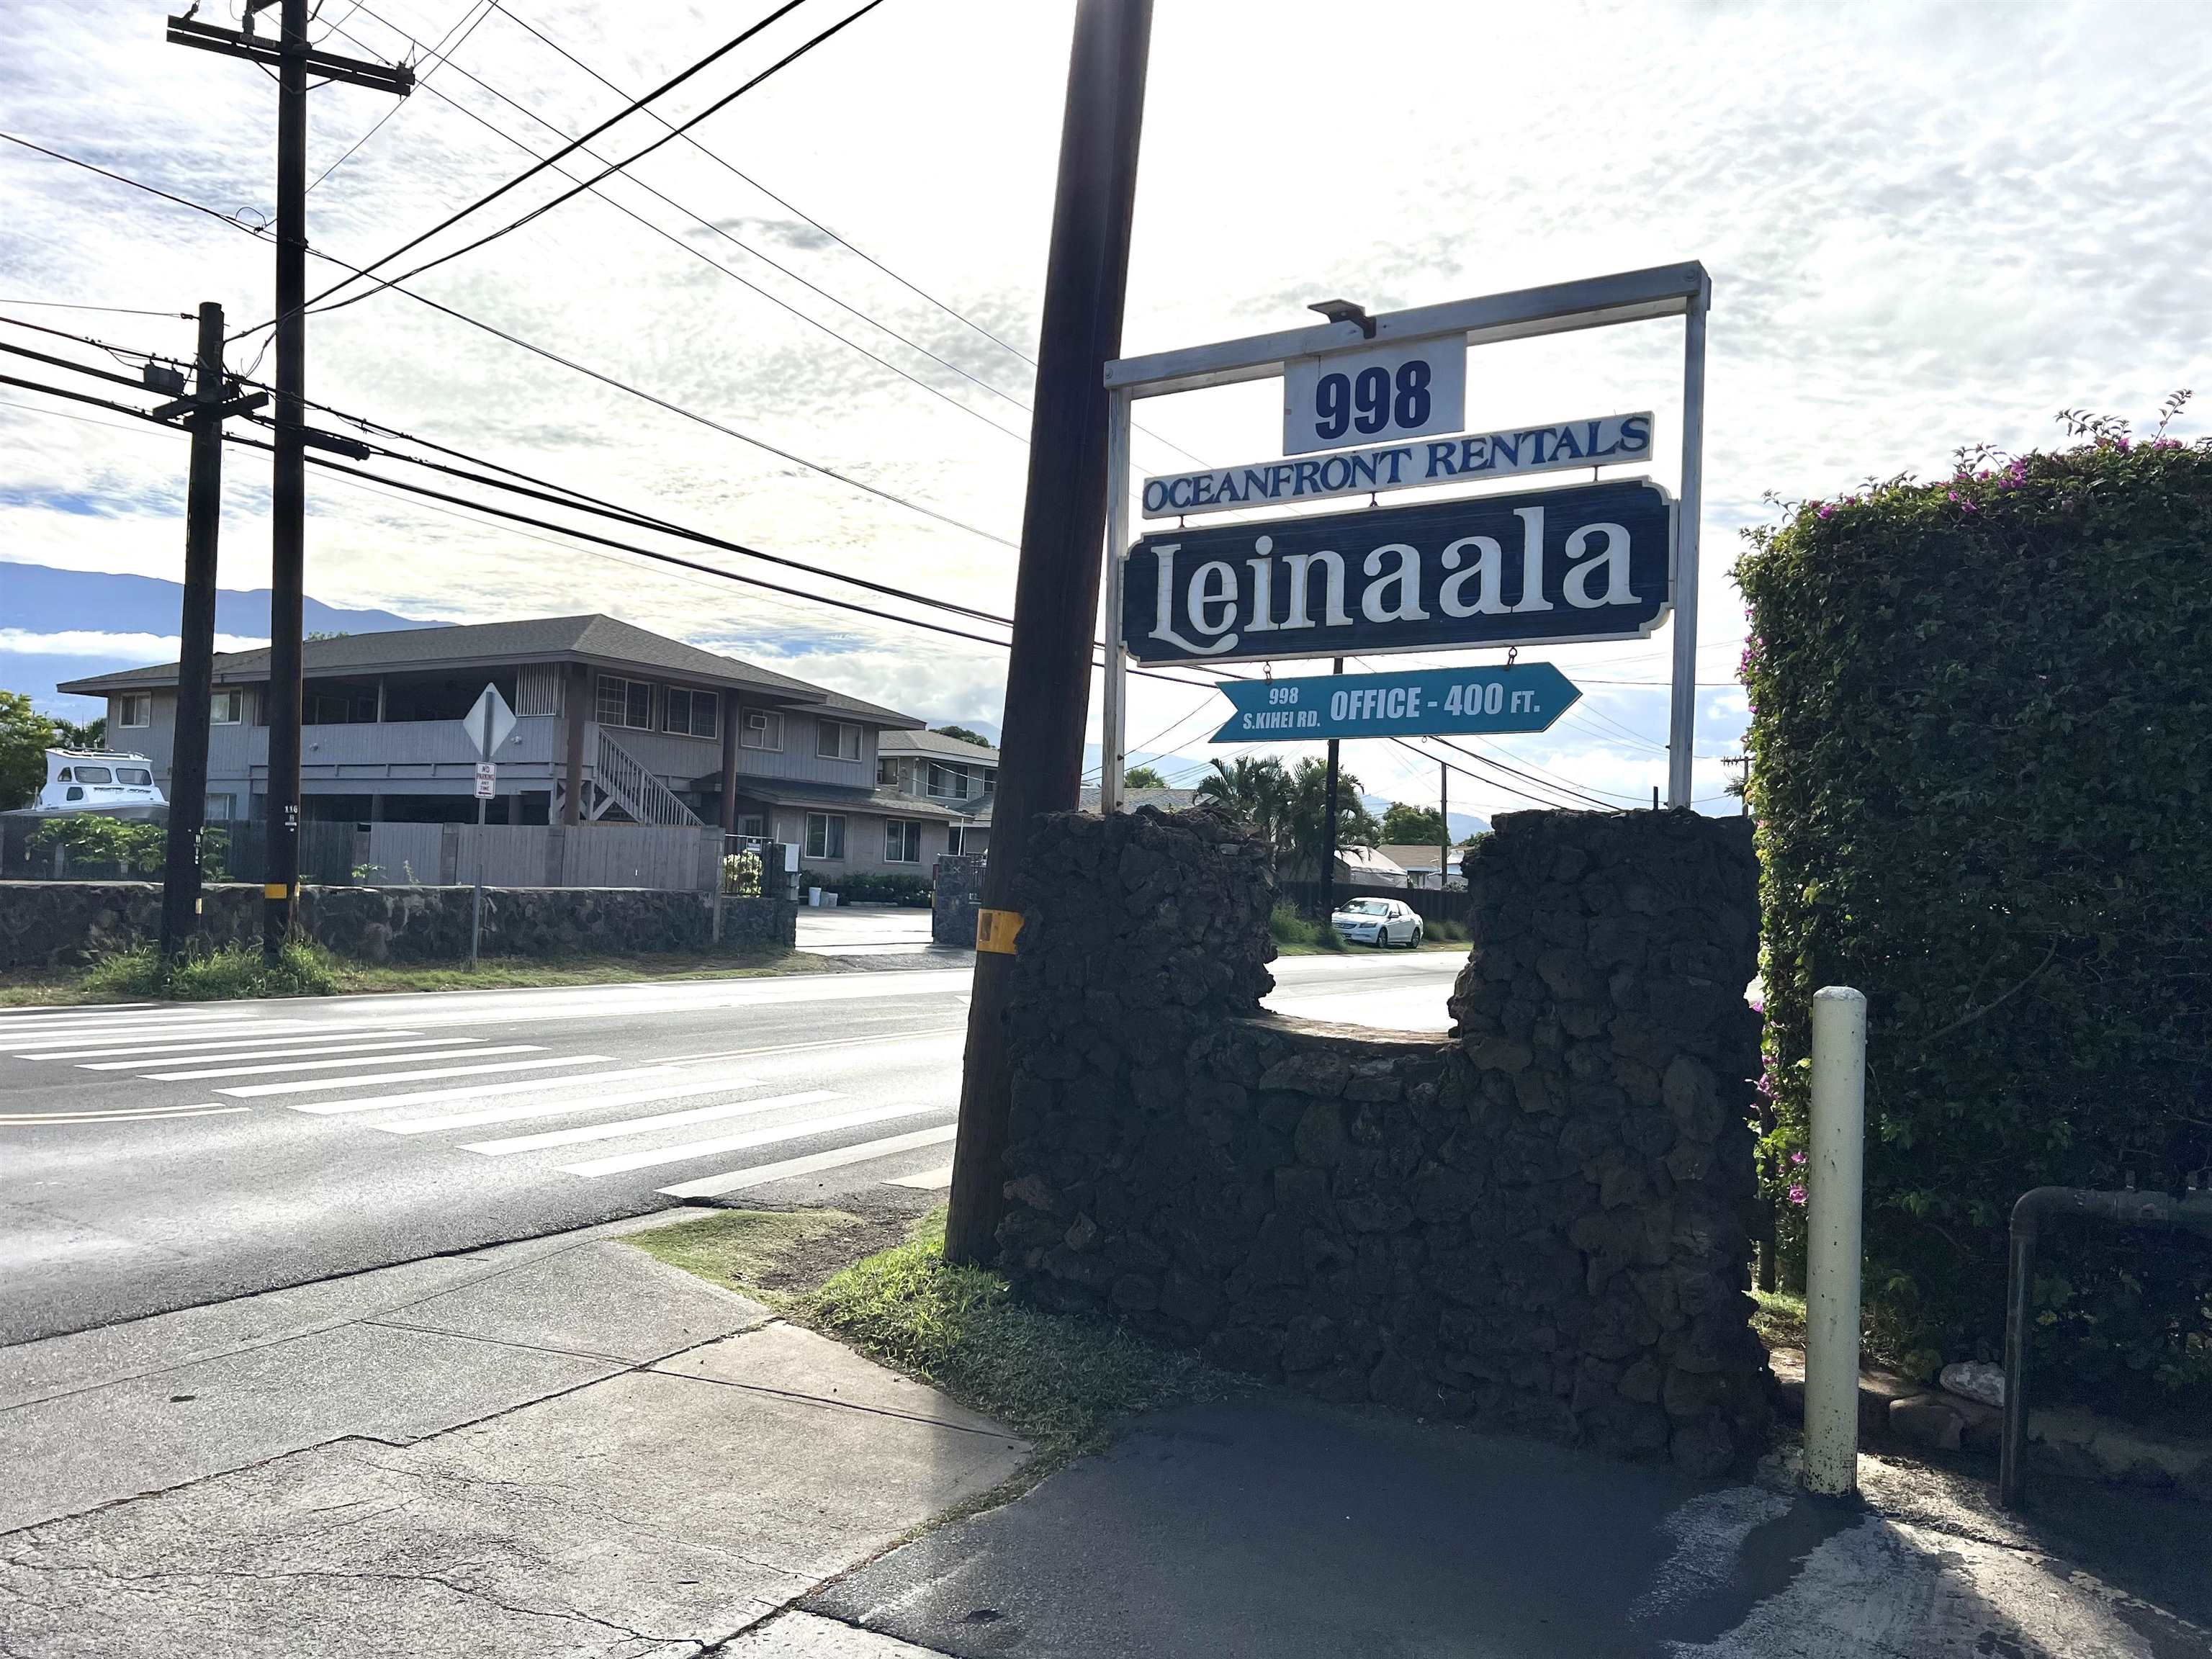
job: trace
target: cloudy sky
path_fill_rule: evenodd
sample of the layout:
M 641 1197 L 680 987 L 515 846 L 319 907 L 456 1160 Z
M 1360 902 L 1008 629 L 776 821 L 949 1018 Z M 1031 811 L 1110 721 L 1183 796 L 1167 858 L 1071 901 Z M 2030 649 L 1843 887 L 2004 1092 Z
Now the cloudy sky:
M 2144 419 L 2172 389 L 2205 383 L 2212 318 L 2212 9 L 2191 6 L 1675 7 L 1255 4 L 1158 0 L 1124 347 L 1139 353 L 1303 324 L 1306 302 L 1343 294 L 1378 310 L 1695 258 L 1713 275 L 1697 793 L 1716 811 L 1745 709 L 1732 680 L 1744 623 L 1727 571 L 1765 492 L 1814 496 L 1905 469 L 1939 471 L 1960 444 L 2051 445 L 2064 404 Z M 892 0 L 725 111 L 615 181 L 410 284 L 442 304 L 714 422 L 675 413 L 389 292 L 311 325 L 311 397 L 757 546 L 1001 612 L 1011 607 L 1034 352 L 1072 7 L 1055 0 Z M 428 84 L 393 113 L 381 94 L 331 86 L 312 98 L 311 178 L 379 126 L 309 197 L 312 243 L 358 264 L 386 252 L 710 49 L 766 6 L 614 5 L 600 0 L 325 0 L 316 30 L 331 51 L 419 60 Z M 997 721 L 1003 654 L 453 514 L 311 472 L 308 591 L 324 602 L 467 620 L 600 609 L 942 720 Z M 163 45 L 161 0 L 1 1 L 0 128 L 258 223 L 272 213 L 274 84 L 250 64 Z M 268 246 L 229 226 L 0 143 L 0 310 L 137 348 L 187 353 L 191 326 L 174 318 L 25 308 L 50 301 L 175 312 L 217 298 L 241 324 L 270 312 Z M 181 565 L 181 441 L 57 416 L 51 400 L 0 388 L 0 560 L 174 577 Z M 1668 321 L 1475 351 L 1468 365 L 1470 427 L 1656 410 L 1659 478 L 1674 480 L 1681 325 Z M 1512 763 L 1628 800 L 1664 779 L 1665 631 L 1649 642 L 1547 652 L 1584 687 L 1583 702 L 1548 733 L 1481 742 Z M 1149 404 L 1139 467 L 1253 461 L 1278 453 L 1272 382 Z M 665 100 L 676 120 L 724 94 L 857 2 L 814 0 Z M 1225 706 L 1207 692 L 1135 681 L 1129 737 L 1198 761 Z M 228 480 L 222 585 L 266 582 L 266 468 L 234 453 Z M 1434 802 L 1435 766 L 1371 743 L 1346 759 L 1374 793 Z M 1492 811 L 1526 804 L 1498 787 L 1453 780 L 1454 805 Z M 937 518 L 794 465 L 726 428 L 930 510 Z M 618 159 L 663 131 L 639 116 L 593 147 Z M 10 623 L 0 593 L 0 658 L 53 647 Z M 564 188 L 541 179 L 500 204 L 521 210 Z

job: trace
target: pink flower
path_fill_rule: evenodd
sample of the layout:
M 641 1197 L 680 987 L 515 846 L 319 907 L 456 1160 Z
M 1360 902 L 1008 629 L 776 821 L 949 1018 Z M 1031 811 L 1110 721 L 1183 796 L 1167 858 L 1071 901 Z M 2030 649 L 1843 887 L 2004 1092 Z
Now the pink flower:
M 1787 1197 L 1789 1202 L 1795 1206 L 1802 1206 L 1807 1203 L 1807 1190 L 1802 1183 L 1793 1183 L 1788 1190 Z
M 1790 1160 L 1793 1166 L 1802 1166 L 1807 1162 L 1807 1154 L 1802 1151 L 1791 1152 Z
M 1832 517 L 1835 510 L 1832 505 L 1824 504 L 1819 507 L 1817 514 L 1819 519 L 1825 520 Z

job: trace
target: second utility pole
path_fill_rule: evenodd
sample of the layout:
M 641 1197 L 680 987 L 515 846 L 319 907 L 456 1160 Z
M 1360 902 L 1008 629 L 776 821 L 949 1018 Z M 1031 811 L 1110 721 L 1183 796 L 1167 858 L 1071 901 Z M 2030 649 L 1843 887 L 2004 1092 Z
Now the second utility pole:
M 308 0 L 246 0 L 242 33 L 195 21 L 189 15 L 168 19 L 167 41 L 276 65 L 279 88 L 275 297 L 276 392 L 273 474 L 270 676 L 265 714 L 269 738 L 265 805 L 264 949 L 273 958 L 289 938 L 298 892 L 302 632 L 304 601 L 305 297 L 307 73 L 404 96 L 413 87 L 412 70 L 341 57 L 311 48 L 307 40 Z M 280 8 L 280 39 L 273 46 L 252 34 L 253 17 L 273 4 Z

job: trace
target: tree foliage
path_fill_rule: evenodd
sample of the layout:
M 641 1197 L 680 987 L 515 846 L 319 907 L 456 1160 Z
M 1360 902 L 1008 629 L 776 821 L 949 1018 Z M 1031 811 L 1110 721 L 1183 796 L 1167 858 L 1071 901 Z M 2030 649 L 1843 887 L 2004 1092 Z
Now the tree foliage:
M 1778 1186 L 1787 1187 L 1806 1134 L 1811 994 L 1824 984 L 1856 985 L 1869 996 L 1865 1285 L 1877 1342 L 1911 1368 L 2002 1352 L 2008 1213 L 2021 1193 L 2041 1184 L 2173 1188 L 2212 1159 L 2212 445 L 2130 441 L 2123 427 L 2075 420 L 2090 443 L 2057 453 L 1963 455 L 1958 476 L 1933 484 L 1895 478 L 1838 501 L 1798 504 L 1780 525 L 1754 531 L 1735 574 L 1751 607 L 1749 787 L 1762 853 L 1768 1064 Z M 2069 1391 L 2108 1400 L 2212 1399 L 2212 1249 L 2133 1233 L 2064 1227 L 2047 1241 L 2036 1286 L 2039 1356 Z
M 1168 787 L 1164 777 L 1151 765 L 1139 764 L 1127 768 L 1125 772 L 1124 785 L 1125 789 L 1156 789 Z
M 44 784 L 46 776 L 45 750 L 57 743 L 53 722 L 35 712 L 27 694 L 0 689 L 0 811 L 31 805 Z
M 1380 826 L 1380 839 L 1383 844 L 1436 846 L 1445 842 L 1448 833 L 1441 811 L 1395 801 L 1386 811 Z
M 1319 876 L 1328 817 L 1325 762 L 1311 757 L 1300 761 L 1292 771 L 1274 757 L 1243 757 L 1213 763 L 1214 773 L 1198 786 L 1198 797 L 1229 806 L 1253 825 L 1267 847 L 1271 872 L 1308 880 Z M 1339 846 L 1375 846 L 1382 829 L 1361 800 L 1362 787 L 1357 777 L 1340 769 L 1339 780 L 1337 842 Z
M 994 747 L 990 739 L 970 729 L 957 725 L 947 725 L 933 729 L 936 734 L 947 736 L 966 743 L 986 748 Z

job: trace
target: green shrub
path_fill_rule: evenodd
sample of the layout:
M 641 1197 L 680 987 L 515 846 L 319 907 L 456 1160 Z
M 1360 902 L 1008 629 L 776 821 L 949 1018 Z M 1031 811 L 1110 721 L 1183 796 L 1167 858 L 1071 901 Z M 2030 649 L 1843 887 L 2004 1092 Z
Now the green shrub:
M 125 821 L 95 813 L 81 813 L 46 819 L 32 832 L 27 845 L 35 849 L 49 849 L 58 844 L 65 848 L 72 872 L 82 866 L 110 870 L 119 875 L 159 873 L 165 858 L 165 829 L 154 823 Z
M 758 854 L 750 849 L 738 854 L 726 855 L 722 861 L 722 892 L 728 896 L 757 897 L 761 894 L 762 865 Z
M 1856 985 L 1869 997 L 1865 1289 L 1877 1347 L 1911 1370 L 2002 1352 L 2008 1212 L 2020 1193 L 2039 1185 L 2179 1187 L 2185 1171 L 2212 1163 L 2212 725 L 2206 717 L 2206 641 L 2212 639 L 2212 444 L 2130 443 L 2114 423 L 2087 423 L 2094 443 L 2014 459 L 1982 451 L 1946 482 L 1873 483 L 1844 500 L 1797 506 L 1781 525 L 1755 531 L 1735 573 L 1753 615 L 1743 675 L 1752 703 L 1750 791 L 1761 854 L 1771 1165 L 1787 1238 L 1802 1237 L 1792 1156 L 1805 1146 L 1811 994 L 1823 984 Z M 2112 1229 L 2054 1229 L 2037 1283 L 2038 1354 L 2065 1390 L 2118 1403 L 2212 1400 L 2212 1249 Z
M 157 948 L 150 945 L 105 957 L 87 971 L 82 987 L 95 999 L 132 1000 L 155 998 L 193 1001 L 333 994 L 338 988 L 335 965 L 325 951 L 310 942 L 295 940 L 287 944 L 275 963 L 266 962 L 259 945 L 231 945 L 210 952 L 195 953 L 165 971 Z
M 931 904 L 933 889 L 928 878 L 921 875 L 890 872 L 835 873 L 805 869 L 801 873 L 801 889 L 818 885 L 825 890 L 836 892 L 842 902 L 878 902 L 925 908 Z
M 1297 945 L 1340 952 L 1346 948 L 1341 936 L 1327 923 L 1307 920 L 1288 902 L 1278 902 L 1270 912 L 1269 930 L 1279 945 Z

